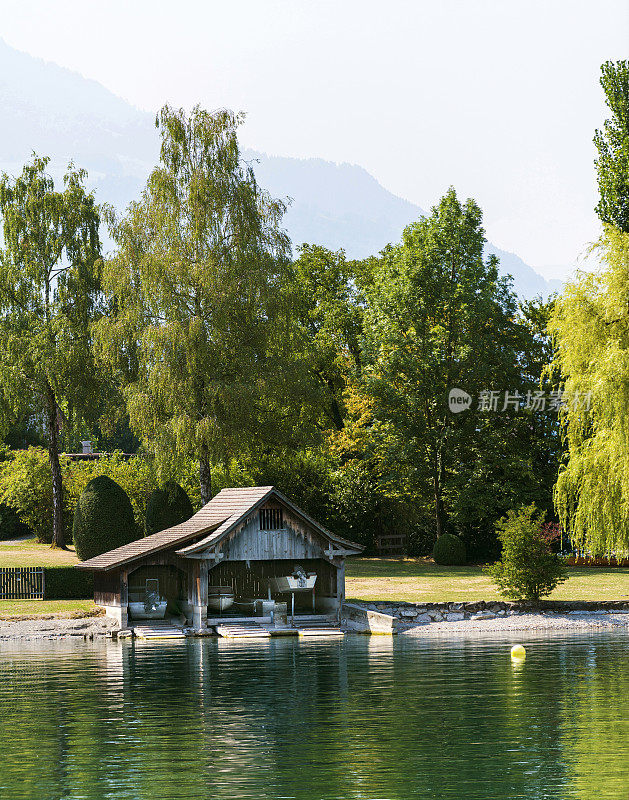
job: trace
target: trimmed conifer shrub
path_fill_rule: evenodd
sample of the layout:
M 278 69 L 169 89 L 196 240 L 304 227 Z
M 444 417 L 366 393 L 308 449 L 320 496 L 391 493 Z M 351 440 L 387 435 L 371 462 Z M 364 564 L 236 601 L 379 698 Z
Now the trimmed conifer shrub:
M 147 506 L 145 521 L 145 535 L 148 536 L 188 520 L 193 515 L 193 508 L 189 497 L 184 489 L 177 483 L 173 481 L 167 481 L 163 487 L 157 489 L 151 494 Z
M 434 546 L 433 553 L 433 558 L 436 563 L 440 565 L 461 565 L 466 563 L 466 550 L 464 542 L 457 535 L 445 533 L 438 538 Z
M 80 496 L 75 509 L 73 529 L 73 535 L 76 552 L 80 560 L 88 559 L 133 541 L 139 537 L 139 532 L 134 520 L 133 509 L 126 493 L 117 483 L 107 476 L 98 476 L 90 481 Z

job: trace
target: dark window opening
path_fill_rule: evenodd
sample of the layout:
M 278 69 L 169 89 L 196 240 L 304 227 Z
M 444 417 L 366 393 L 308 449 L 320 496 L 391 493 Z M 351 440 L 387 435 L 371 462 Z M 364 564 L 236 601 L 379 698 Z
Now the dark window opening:
M 279 530 L 283 529 L 283 516 L 281 508 L 265 508 L 260 510 L 259 515 L 259 524 L 260 530 Z

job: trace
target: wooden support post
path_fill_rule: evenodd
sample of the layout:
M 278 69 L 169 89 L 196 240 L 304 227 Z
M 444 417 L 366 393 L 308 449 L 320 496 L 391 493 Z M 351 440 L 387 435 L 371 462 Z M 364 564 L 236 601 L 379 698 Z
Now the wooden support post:
M 122 569 L 120 572 L 120 622 L 121 628 L 126 628 L 128 624 L 128 578 L 129 574 L 127 569 Z
M 189 593 L 189 601 L 192 607 L 192 628 L 199 629 L 205 627 L 207 616 L 208 588 L 208 566 L 207 561 L 200 559 L 193 559 L 191 569 L 191 577 Z
M 337 566 L 337 582 L 336 591 L 338 607 L 338 617 L 340 621 L 341 612 L 343 603 L 345 599 L 345 562 L 343 559 Z

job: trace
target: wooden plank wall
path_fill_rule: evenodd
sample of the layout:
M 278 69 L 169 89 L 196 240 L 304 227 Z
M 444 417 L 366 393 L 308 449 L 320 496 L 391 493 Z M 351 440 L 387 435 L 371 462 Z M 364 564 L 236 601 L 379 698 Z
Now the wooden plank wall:
M 235 561 L 259 561 L 285 559 L 294 560 L 317 559 L 322 557 L 328 542 L 315 531 L 293 519 L 284 510 L 284 530 L 260 530 L 258 513 L 257 512 L 240 528 L 235 531 L 228 541 L 221 543 L 220 550 L 223 554 L 223 558 Z
M 188 577 L 187 572 L 180 569 L 171 564 L 160 565 L 150 564 L 152 565 L 143 564 L 129 574 L 129 594 L 144 593 L 147 578 L 156 578 L 159 582 L 159 590 L 161 595 L 170 600 L 181 599 L 187 599 L 188 591 Z
M 94 572 L 94 600 L 98 605 L 120 606 L 120 569 L 116 569 L 105 572 Z
M 234 561 L 222 562 L 210 569 L 208 578 L 209 586 L 231 586 L 237 598 L 267 598 L 268 578 L 283 576 L 292 572 L 294 564 L 281 561 L 252 561 L 249 566 L 244 561 Z M 315 596 L 336 596 L 337 590 L 337 568 L 324 559 L 303 559 L 297 562 L 308 572 L 316 572 Z M 303 593 L 306 605 L 311 602 L 311 592 Z

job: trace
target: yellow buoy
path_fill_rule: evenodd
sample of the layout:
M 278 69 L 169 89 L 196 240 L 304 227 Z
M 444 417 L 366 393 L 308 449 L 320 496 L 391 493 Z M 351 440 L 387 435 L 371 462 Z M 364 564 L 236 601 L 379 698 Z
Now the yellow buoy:
M 519 645 L 514 645 L 511 649 L 511 658 L 515 660 L 524 660 L 526 657 L 526 651 L 523 646 L 518 644 Z

